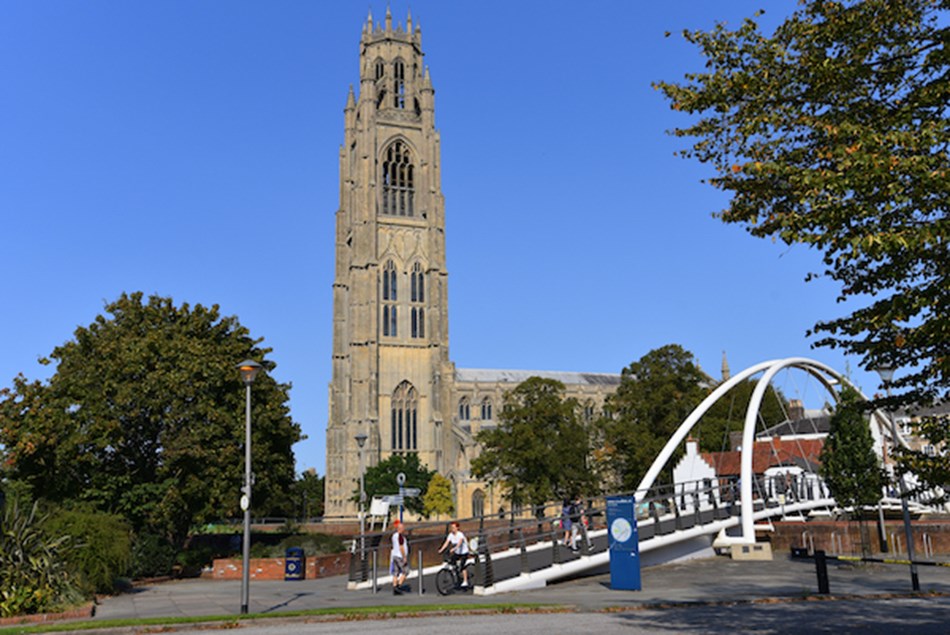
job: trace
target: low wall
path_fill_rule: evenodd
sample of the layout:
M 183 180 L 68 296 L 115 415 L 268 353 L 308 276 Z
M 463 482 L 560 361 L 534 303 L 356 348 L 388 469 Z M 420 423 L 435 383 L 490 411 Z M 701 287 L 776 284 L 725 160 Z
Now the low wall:
M 350 554 L 347 552 L 331 555 L 305 558 L 305 579 L 313 579 L 344 574 L 348 572 Z M 285 558 L 251 558 L 249 577 L 254 580 L 283 580 L 285 573 Z M 211 578 L 218 580 L 238 580 L 242 578 L 243 570 L 241 557 L 232 559 L 217 559 L 213 561 L 212 573 Z
M 766 534 L 766 539 L 772 543 L 773 551 L 789 551 L 793 546 L 825 551 L 830 554 L 861 554 L 861 522 L 849 521 L 774 522 L 775 531 Z M 950 520 L 914 520 L 911 524 L 917 558 L 924 559 L 928 555 L 927 550 L 932 549 L 934 555 L 943 556 L 950 554 Z M 889 554 L 893 555 L 897 544 L 901 553 L 906 553 L 906 540 L 903 522 L 899 520 L 885 520 L 885 533 L 889 547 Z M 866 519 L 867 542 L 872 554 L 881 554 L 877 519 Z
M 0 618 L 0 627 L 19 625 L 30 625 L 74 619 L 90 618 L 95 615 L 95 603 L 89 602 L 79 607 L 57 613 L 48 613 L 24 615 Z

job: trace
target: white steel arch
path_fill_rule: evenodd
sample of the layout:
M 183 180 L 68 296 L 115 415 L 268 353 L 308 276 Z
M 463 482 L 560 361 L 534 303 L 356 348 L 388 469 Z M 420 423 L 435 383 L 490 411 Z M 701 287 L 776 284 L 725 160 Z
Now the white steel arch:
M 755 542 L 752 488 L 753 479 L 752 464 L 756 422 L 759 410 L 767 389 L 775 375 L 782 370 L 792 368 L 800 369 L 814 377 L 821 383 L 836 402 L 839 396 L 833 385 L 837 383 L 847 384 L 865 400 L 869 399 L 844 376 L 821 362 L 799 356 L 762 362 L 746 369 L 719 385 L 684 421 L 668 441 L 638 486 L 636 492 L 638 498 L 642 497 L 652 486 L 660 472 L 690 432 L 712 406 L 738 384 L 762 372 L 754 390 L 747 409 L 744 421 L 741 451 L 740 486 L 741 514 L 741 535 L 730 540 L 739 544 L 751 544 Z M 878 410 L 872 414 L 877 424 L 870 426 L 876 452 L 882 454 L 884 436 L 890 437 L 884 414 Z M 906 446 L 906 442 L 899 434 L 896 442 Z

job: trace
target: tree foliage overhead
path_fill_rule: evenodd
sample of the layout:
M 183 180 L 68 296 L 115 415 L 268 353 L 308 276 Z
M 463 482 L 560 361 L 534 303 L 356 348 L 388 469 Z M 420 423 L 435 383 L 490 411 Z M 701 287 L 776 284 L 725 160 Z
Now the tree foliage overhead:
M 244 389 L 235 365 L 245 358 L 258 359 L 269 372 L 275 365 L 262 359 L 267 352 L 234 317 L 220 317 L 218 306 L 174 306 L 172 299 L 134 293 L 109 304 L 90 326 L 77 328 L 74 339 L 56 348 L 49 357 L 58 365 L 49 382 L 29 381 L 21 375 L 0 392 L 0 443 L 2 447 L 2 475 L 29 483 L 35 495 L 57 502 L 85 501 L 95 509 L 125 517 L 136 530 L 159 531 L 175 542 L 182 539 L 191 525 L 237 514 L 243 475 Z M 287 406 L 289 385 L 277 383 L 268 371 L 258 375 L 252 391 L 253 466 L 256 478 L 252 505 L 256 513 L 266 514 L 271 506 L 284 505 L 294 477 L 293 444 L 300 439 L 300 427 L 291 420 Z
M 881 499 L 884 479 L 879 459 L 873 449 L 874 441 L 865 415 L 866 407 L 862 399 L 854 389 L 846 386 L 842 391 L 837 408 L 830 421 L 830 430 L 822 449 L 820 473 L 828 485 L 837 503 L 842 507 L 856 507 L 874 505 Z
M 825 275 L 841 284 L 839 300 L 858 299 L 859 306 L 849 314 L 816 323 L 817 346 L 839 347 L 861 357 L 864 367 L 887 365 L 908 370 L 893 385 L 905 389 L 902 400 L 923 402 L 946 394 L 950 379 L 950 266 L 948 221 L 950 101 L 947 0 L 809 0 L 767 37 L 750 18 L 734 31 L 721 24 L 710 31 L 684 32 L 684 39 L 697 46 L 706 60 L 706 71 L 687 74 L 685 83 L 656 83 L 677 110 L 700 116 L 693 125 L 674 130 L 674 135 L 696 139 L 681 155 L 711 165 L 716 173 L 709 183 L 732 194 L 728 207 L 718 215 L 725 222 L 743 224 L 752 235 L 811 246 L 822 253 L 824 269 L 808 276 Z
M 475 476 L 500 485 L 513 505 L 540 505 L 567 497 L 593 493 L 595 489 L 594 476 L 588 464 L 590 452 L 588 431 L 580 420 L 578 403 L 574 398 L 564 398 L 565 386 L 554 379 L 531 377 L 506 394 L 497 427 L 480 430 L 476 438 L 483 448 L 479 456 L 472 461 L 472 471 Z
M 600 470 L 610 475 L 608 482 L 626 491 L 634 490 L 670 437 L 707 394 L 708 379 L 694 362 L 692 354 L 675 343 L 651 351 L 622 371 L 621 383 L 616 392 L 608 398 L 606 405 L 607 414 L 599 423 L 605 449 Z

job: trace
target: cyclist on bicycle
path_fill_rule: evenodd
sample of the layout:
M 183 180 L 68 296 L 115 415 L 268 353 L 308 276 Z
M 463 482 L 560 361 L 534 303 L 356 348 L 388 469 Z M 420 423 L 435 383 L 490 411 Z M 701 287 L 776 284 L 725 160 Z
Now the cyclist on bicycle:
M 461 588 L 468 588 L 468 572 L 464 567 L 464 563 L 469 554 L 468 543 L 464 534 L 460 529 L 458 522 L 453 521 L 450 525 L 450 531 L 438 552 L 441 553 L 448 548 L 449 550 L 450 560 L 457 572 L 461 569 L 462 579 Z

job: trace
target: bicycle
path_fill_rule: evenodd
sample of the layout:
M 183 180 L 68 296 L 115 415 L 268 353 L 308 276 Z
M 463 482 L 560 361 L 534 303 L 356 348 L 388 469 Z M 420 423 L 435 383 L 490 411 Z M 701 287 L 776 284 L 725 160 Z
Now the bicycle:
M 469 552 L 465 557 L 463 566 L 461 559 L 457 565 L 453 563 L 450 558 L 446 558 L 441 569 L 436 574 L 435 582 L 438 593 L 444 596 L 451 594 L 458 590 L 463 590 L 462 583 L 463 578 L 462 573 L 463 568 L 467 573 L 468 589 L 472 589 L 474 585 L 477 559 L 477 554 Z

